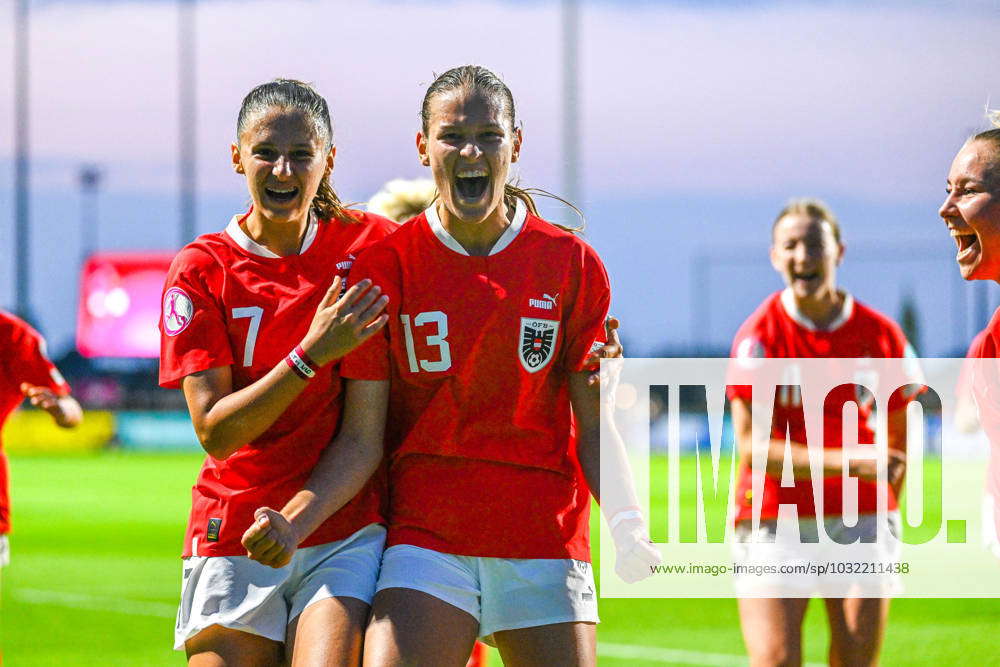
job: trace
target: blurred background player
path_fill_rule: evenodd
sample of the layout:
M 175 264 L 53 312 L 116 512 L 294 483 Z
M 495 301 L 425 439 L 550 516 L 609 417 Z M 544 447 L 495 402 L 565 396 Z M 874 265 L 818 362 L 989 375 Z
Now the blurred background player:
M 12 412 L 27 398 L 33 406 L 49 413 L 56 424 L 64 428 L 76 427 L 82 421 L 82 411 L 79 404 L 70 394 L 70 388 L 53 363 L 48 359 L 45 342 L 41 335 L 24 321 L 10 313 L 0 310 L 0 428 Z M 11 530 L 8 464 L 0 442 L 0 569 L 9 563 L 9 549 L 8 534 Z
M 537 217 L 531 196 L 505 182 L 522 146 L 510 90 L 495 75 L 482 67 L 464 66 L 441 74 L 425 93 L 417 145 L 421 163 L 431 168 L 440 195 L 437 204 L 368 251 L 356 264 L 352 280 L 370 277 L 390 296 L 388 329 L 345 359 L 341 372 L 349 378 L 345 422 L 353 419 L 351 396 L 356 385 L 379 408 L 367 418 L 385 418 L 391 499 L 389 538 L 365 644 L 365 664 L 464 665 L 477 636 L 493 640 L 509 665 L 595 664 L 597 609 L 589 546 L 589 489 L 599 490 L 599 395 L 586 370 L 605 341 L 604 322 L 610 297 L 607 275 L 595 253 L 577 237 Z M 272 527 L 289 517 L 284 533 L 305 532 L 354 489 L 337 487 L 343 480 L 324 456 L 309 486 L 328 490 L 322 495 L 302 493 L 273 518 Z M 633 498 L 628 507 L 607 503 L 609 520 L 623 559 L 641 563 L 637 569 L 659 562 Z M 382 449 L 382 441 L 345 439 L 346 425 L 333 445 Z M 570 422 L 572 405 L 579 439 L 574 443 Z
M 975 401 L 973 382 L 977 360 L 982 357 L 980 349 L 989 331 L 985 329 L 976 334 L 969 346 L 957 380 L 955 392 L 956 396 L 955 421 L 959 431 L 966 434 L 970 434 L 979 431 L 981 427 Z
M 976 134 L 964 144 L 953 160 L 946 182 L 947 195 L 939 212 L 957 246 L 956 262 L 964 280 L 989 280 L 1000 282 L 1000 112 L 991 112 L 990 117 L 996 128 Z M 978 409 L 979 421 L 991 444 L 984 500 L 984 522 L 993 524 L 994 531 L 983 530 L 988 547 L 1000 557 L 1000 548 L 995 537 L 1000 535 L 1000 403 L 996 398 L 1000 380 L 1000 372 L 995 361 L 975 364 L 972 383 Z M 970 345 L 970 354 L 976 354 L 979 358 L 992 360 L 1000 357 L 1000 308 L 993 315 L 978 344 Z
M 334 361 L 385 325 L 385 298 L 365 281 L 343 292 L 341 288 L 355 254 L 395 229 L 394 223 L 372 214 L 343 209 L 329 182 L 335 155 L 328 103 L 308 85 L 293 80 L 277 80 L 255 87 L 242 102 L 232 154 L 233 169 L 245 177 L 252 204 L 249 212 L 234 216 L 223 232 L 203 235 L 180 251 L 172 264 L 164 289 L 161 344 L 160 383 L 182 388 L 198 438 L 208 455 L 196 482 L 184 548 L 182 600 L 175 631 L 175 648 L 186 650 L 190 665 L 268 665 L 288 663 L 355 665 L 360 661 L 361 642 L 384 540 L 379 479 L 373 480 L 345 507 L 302 538 L 304 547 L 286 567 L 276 570 L 248 559 L 240 541 L 258 506 L 284 503 L 306 482 L 309 472 L 334 435 L 340 414 L 341 382 Z M 336 460 L 343 470 L 358 466 L 353 461 Z
M 400 223 L 405 222 L 418 215 L 428 208 L 437 196 L 437 190 L 433 181 L 428 179 L 393 179 L 385 184 L 380 191 L 369 200 L 367 207 L 369 211 Z
M 836 273 L 844 254 L 838 222 L 827 206 L 816 199 L 791 200 L 772 224 L 771 264 L 786 284 L 785 290 L 773 294 L 740 326 L 731 352 L 736 359 L 829 357 L 836 358 L 901 358 L 911 353 L 900 327 L 887 317 L 854 299 L 850 293 L 837 288 Z M 753 542 L 776 542 L 785 547 L 777 528 L 778 504 L 796 504 L 799 534 L 816 536 L 817 530 L 809 459 L 804 430 L 793 426 L 788 434 L 794 487 L 781 485 L 786 446 L 785 428 L 777 428 L 779 410 L 801 409 L 801 394 L 795 391 L 777 392 L 775 427 L 768 450 L 758 535 L 752 529 L 751 424 L 750 395 L 743 390 L 731 390 L 733 422 L 739 448 L 740 466 L 736 494 L 736 551 L 738 560 L 753 554 Z M 802 663 L 802 624 L 814 581 L 808 589 L 789 591 L 799 597 L 740 597 L 738 605 L 742 629 L 752 665 L 793 665 Z M 889 608 L 888 597 L 825 598 L 831 641 L 829 656 L 832 665 L 869 665 L 877 662 Z M 839 427 L 823 443 L 823 502 L 826 533 L 831 536 L 878 535 L 876 462 L 852 459 L 848 473 L 858 479 L 858 521 L 854 528 L 843 524 L 842 476 L 845 466 Z M 889 457 L 889 521 L 898 526 L 897 500 L 905 469 L 905 444 L 890 420 Z M 736 578 L 737 595 L 772 595 L 788 585 L 788 575 L 773 577 L 748 575 Z M 873 429 L 867 424 L 873 405 L 861 399 L 858 403 L 858 443 L 875 443 Z M 872 559 L 882 563 L 897 560 L 898 534 L 892 529 L 891 544 L 872 544 L 877 550 Z M 863 593 L 888 595 L 892 586 Z M 895 410 L 889 420 L 905 418 L 905 410 Z M 782 553 L 794 560 L 794 543 Z M 839 415 L 826 414 L 824 420 L 838 419 Z
M 983 372 L 977 373 L 977 365 L 981 363 L 982 353 L 981 348 L 990 332 L 988 328 L 979 332 L 970 344 L 956 384 L 955 426 L 961 436 L 973 437 L 980 434 L 984 435 L 986 448 L 990 447 L 989 438 L 985 437 L 979 417 L 974 384 L 975 377 Z M 1000 559 L 1000 535 L 995 517 L 997 499 L 1000 495 L 1000 488 L 996 487 L 997 482 L 989 473 L 985 480 L 982 507 L 981 540 L 984 547 Z

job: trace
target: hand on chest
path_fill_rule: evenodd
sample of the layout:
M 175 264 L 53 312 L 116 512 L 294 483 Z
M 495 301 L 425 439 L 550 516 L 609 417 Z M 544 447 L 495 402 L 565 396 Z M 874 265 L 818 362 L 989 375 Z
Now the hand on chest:
M 225 319 L 236 368 L 252 377 L 258 377 L 268 371 L 301 341 L 308 329 L 318 306 L 336 275 L 346 275 L 346 269 L 341 272 L 332 265 L 326 270 L 275 271 L 265 279 L 230 285 L 223 295 Z

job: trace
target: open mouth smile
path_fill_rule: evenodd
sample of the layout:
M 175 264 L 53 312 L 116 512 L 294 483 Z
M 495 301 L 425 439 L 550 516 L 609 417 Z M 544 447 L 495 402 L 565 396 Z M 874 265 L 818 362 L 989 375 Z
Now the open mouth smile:
M 468 201 L 473 201 L 478 200 L 486 193 L 490 180 L 485 169 L 468 169 L 459 171 L 456 175 L 455 181 L 455 188 L 462 199 Z
M 958 252 L 955 259 L 960 262 L 978 253 L 980 246 L 978 236 L 974 233 L 957 233 L 953 232 L 951 237 L 956 241 Z
M 299 190 L 297 187 L 276 188 L 266 187 L 265 192 L 269 198 L 279 203 L 288 203 L 294 200 L 298 194 Z

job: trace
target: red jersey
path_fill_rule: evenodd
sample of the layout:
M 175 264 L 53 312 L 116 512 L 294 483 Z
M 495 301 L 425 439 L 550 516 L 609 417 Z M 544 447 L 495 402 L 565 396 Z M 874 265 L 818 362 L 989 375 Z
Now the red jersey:
M 996 521 L 996 534 L 1000 536 L 1000 369 L 996 363 L 983 361 L 974 365 L 972 385 L 981 424 L 991 445 L 991 449 L 985 486 L 996 504 L 993 516 Z M 985 330 L 980 335 L 978 348 L 975 342 L 970 346 L 969 355 L 977 355 L 979 359 L 990 360 L 1000 358 L 1000 308 L 993 315 Z
M 841 314 L 824 329 L 819 329 L 797 309 L 790 288 L 770 296 L 741 326 L 734 340 L 730 356 L 737 358 L 902 358 L 913 355 L 903 333 L 891 319 L 846 295 Z M 776 518 L 780 504 L 795 504 L 799 517 L 816 516 L 816 510 L 811 479 L 796 479 L 794 487 L 782 487 L 780 477 L 765 474 L 760 518 Z M 794 442 L 807 443 L 804 425 L 798 420 L 784 417 L 801 409 L 801 400 L 795 391 L 778 392 L 775 408 L 773 438 L 783 441 L 788 437 Z M 845 395 L 830 403 L 834 408 L 825 412 L 823 445 L 827 448 L 842 448 L 841 405 L 856 398 L 848 387 Z M 741 467 L 736 492 L 737 522 L 752 519 L 752 475 L 749 467 Z M 842 478 L 838 475 L 824 477 L 823 515 L 835 516 L 843 513 Z M 858 513 L 877 512 L 877 483 L 858 479 Z M 858 443 L 874 443 L 874 431 L 869 420 L 872 414 L 872 403 L 858 400 Z M 732 387 L 729 392 L 730 398 L 751 399 L 747 389 Z M 897 500 L 890 487 L 888 491 L 888 510 L 897 509 Z M 779 424 L 789 424 L 788 433 Z
M 22 382 L 49 388 L 59 396 L 69 395 L 70 388 L 54 365 L 47 357 L 45 341 L 29 324 L 9 313 L 0 310 L 0 381 L 0 427 L 25 398 L 19 387 Z M 0 535 L 10 532 L 10 506 L 8 488 L 8 471 L 7 460 L 0 443 Z
M 164 288 L 161 333 L 160 385 L 178 389 L 184 376 L 211 368 L 231 366 L 233 391 L 246 387 L 270 372 L 306 334 L 316 309 L 336 275 L 346 276 L 358 253 L 396 228 L 389 220 L 367 213 L 351 212 L 358 222 L 351 224 L 336 220 L 310 221 L 299 255 L 280 257 L 251 240 L 240 226 L 244 218 L 234 217 L 224 232 L 204 235 L 182 249 L 171 265 Z M 193 490 L 191 511 L 183 555 L 220 556 L 245 554 L 239 540 L 253 520 L 253 512 L 262 505 L 280 508 L 305 484 L 323 449 L 329 444 L 338 426 L 342 401 L 340 377 L 335 363 L 323 368 L 268 430 L 224 460 L 207 457 Z M 340 540 L 371 522 L 380 522 L 380 482 L 377 475 L 351 502 L 327 520 L 301 544 L 307 546 Z
M 986 338 L 989 334 L 989 328 L 985 328 L 975 335 L 967 350 L 966 357 L 962 364 L 956 384 L 955 393 L 956 397 L 961 398 L 965 396 L 974 396 L 973 380 L 978 359 L 982 358 L 982 347 Z
M 609 279 L 596 253 L 580 239 L 530 214 L 520 202 L 512 222 L 487 256 L 471 256 L 446 232 L 433 207 L 372 248 L 354 267 L 351 280 L 372 278 L 389 297 L 387 328 L 343 359 L 343 377 L 371 380 L 392 380 L 385 446 L 390 462 L 391 504 L 388 544 L 409 544 L 460 555 L 518 558 L 572 558 L 589 561 L 589 493 L 576 455 L 568 388 L 568 374 L 581 370 L 590 351 L 605 341 L 604 322 L 610 301 Z

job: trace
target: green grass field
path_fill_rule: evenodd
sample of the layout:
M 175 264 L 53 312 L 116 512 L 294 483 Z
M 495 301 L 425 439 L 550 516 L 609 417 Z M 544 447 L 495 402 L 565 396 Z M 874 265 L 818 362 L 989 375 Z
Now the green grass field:
M 179 554 L 190 497 L 190 488 L 200 463 L 200 456 L 107 453 L 83 457 L 16 457 L 11 460 L 14 512 L 11 567 L 3 569 L 1 610 L 3 659 L 11 666 L 92 665 L 183 665 L 183 655 L 171 650 L 173 621 L 180 584 Z M 601 600 L 601 665 L 746 665 L 734 600 L 609 600 Z M 999 665 L 1000 599 L 894 600 L 883 655 L 884 665 Z M 807 662 L 823 663 L 826 637 L 821 606 L 814 602 L 807 617 L 805 636 Z

